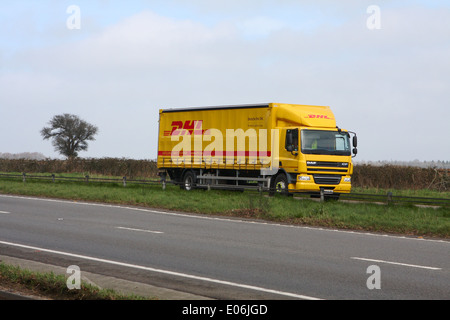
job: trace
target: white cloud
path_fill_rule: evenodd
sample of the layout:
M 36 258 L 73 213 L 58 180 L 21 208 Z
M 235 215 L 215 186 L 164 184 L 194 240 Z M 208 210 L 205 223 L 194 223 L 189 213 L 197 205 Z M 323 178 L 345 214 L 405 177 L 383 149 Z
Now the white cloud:
M 237 25 L 245 37 L 252 38 L 256 38 L 265 37 L 275 31 L 278 31 L 286 27 L 286 24 L 282 21 L 268 17 L 260 16 L 255 17 L 245 20 Z

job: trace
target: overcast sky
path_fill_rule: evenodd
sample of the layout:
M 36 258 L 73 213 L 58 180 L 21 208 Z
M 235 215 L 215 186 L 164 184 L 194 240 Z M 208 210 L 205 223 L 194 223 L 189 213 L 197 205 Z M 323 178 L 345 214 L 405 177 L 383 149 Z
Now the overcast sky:
M 339 127 L 357 132 L 359 140 L 357 160 L 371 161 L 384 160 L 450 160 L 450 1 L 391 1 L 375 0 L 323 1 L 267 0 L 122 1 L 118 0 L 62 1 L 1 0 L 0 5 L 0 153 L 40 152 L 51 158 L 59 157 L 48 140 L 44 141 L 39 132 L 55 114 L 72 113 L 100 128 L 95 141 L 90 142 L 88 151 L 79 153 L 83 157 L 121 157 L 139 159 L 155 159 L 157 152 L 158 109 L 165 108 L 275 102 L 331 106 Z M 79 21 L 75 11 L 68 10 L 72 4 L 79 8 Z

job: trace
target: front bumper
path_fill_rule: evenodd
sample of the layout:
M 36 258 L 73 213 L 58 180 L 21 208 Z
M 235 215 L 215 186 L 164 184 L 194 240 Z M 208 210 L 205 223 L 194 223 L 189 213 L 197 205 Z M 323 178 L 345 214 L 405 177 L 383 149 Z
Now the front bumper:
M 313 175 L 302 174 L 297 176 L 296 182 L 289 184 L 289 191 L 294 192 L 319 192 L 323 189 L 328 190 L 333 190 L 333 193 L 350 193 L 351 189 L 351 177 L 347 175 L 341 176 L 329 176 L 334 179 L 328 179 L 339 183 L 327 184 L 327 179 L 323 179 L 316 181 L 315 180 Z M 319 181 L 326 182 L 324 183 L 316 183 Z

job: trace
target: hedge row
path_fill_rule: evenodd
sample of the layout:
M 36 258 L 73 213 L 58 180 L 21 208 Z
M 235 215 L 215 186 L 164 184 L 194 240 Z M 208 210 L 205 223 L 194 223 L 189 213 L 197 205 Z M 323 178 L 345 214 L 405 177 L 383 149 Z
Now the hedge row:
M 55 159 L 37 160 L 15 159 L 0 159 L 0 172 L 14 172 L 37 173 L 80 173 L 92 175 L 117 176 L 125 176 L 131 178 L 151 178 L 157 176 L 157 172 L 156 161 L 152 160 L 136 160 L 121 158 L 76 158 L 71 160 L 61 160 Z
M 413 190 L 426 189 L 441 191 L 450 191 L 450 178 L 448 169 L 424 168 L 405 166 L 383 165 L 384 166 L 362 165 L 355 165 L 354 169 L 354 173 L 352 177 L 352 185 L 359 187 L 391 189 L 409 189 Z
M 80 173 L 94 175 L 117 176 L 126 176 L 130 178 L 152 178 L 157 176 L 156 160 L 138 160 L 119 158 L 95 158 L 91 159 L 77 158 L 72 160 L 59 160 L 55 159 L 39 160 L 11 159 L 0 159 L 0 172 L 52 173 Z M 352 181 L 352 185 L 358 187 L 394 189 L 429 189 L 441 191 L 446 191 L 450 190 L 450 178 L 448 169 L 425 168 L 392 165 L 376 166 L 368 164 L 355 166 Z

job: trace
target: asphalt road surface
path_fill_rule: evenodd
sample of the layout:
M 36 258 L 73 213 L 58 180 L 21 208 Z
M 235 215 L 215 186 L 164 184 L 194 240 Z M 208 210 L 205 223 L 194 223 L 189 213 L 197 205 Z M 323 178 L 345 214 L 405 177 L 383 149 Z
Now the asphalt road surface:
M 450 299 L 450 242 L 445 240 L 431 240 L 397 236 L 285 225 L 256 221 L 172 212 L 142 208 L 4 195 L 0 195 L 0 255 L 13 256 L 60 266 L 78 266 L 82 272 L 92 272 L 195 294 L 216 299 Z

